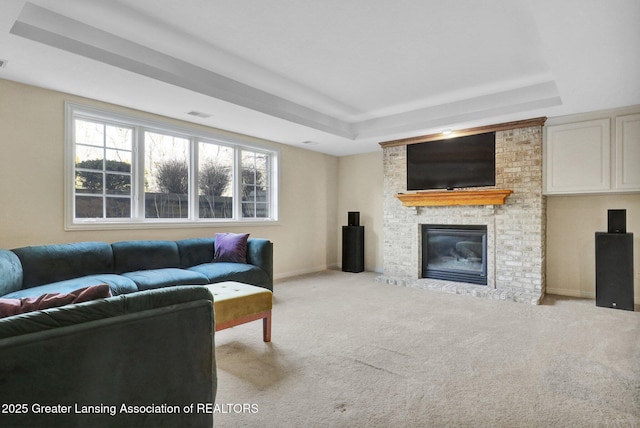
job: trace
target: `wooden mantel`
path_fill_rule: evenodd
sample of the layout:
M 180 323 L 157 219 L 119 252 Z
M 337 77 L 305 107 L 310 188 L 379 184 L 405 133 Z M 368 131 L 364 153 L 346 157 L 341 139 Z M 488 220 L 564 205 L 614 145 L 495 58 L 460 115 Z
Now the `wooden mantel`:
M 410 207 L 429 206 L 477 205 L 501 205 L 505 203 L 507 197 L 514 192 L 513 190 L 501 189 L 490 189 L 486 190 L 463 190 L 441 191 L 429 191 L 400 194 L 394 195 L 400 200 L 404 206 Z

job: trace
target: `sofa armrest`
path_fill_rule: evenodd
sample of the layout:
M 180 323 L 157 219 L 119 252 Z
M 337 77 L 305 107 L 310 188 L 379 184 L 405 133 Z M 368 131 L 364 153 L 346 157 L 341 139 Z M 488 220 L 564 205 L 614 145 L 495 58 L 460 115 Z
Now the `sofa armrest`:
M 12 252 L 8 250 L 0 249 L 0 296 L 2 296 L 16 291 L 21 289 L 23 280 L 23 272 L 21 263 L 18 257 Z
M 273 243 L 266 239 L 254 238 L 250 238 L 247 243 L 247 262 L 264 270 L 268 275 L 271 282 L 271 291 L 273 287 Z

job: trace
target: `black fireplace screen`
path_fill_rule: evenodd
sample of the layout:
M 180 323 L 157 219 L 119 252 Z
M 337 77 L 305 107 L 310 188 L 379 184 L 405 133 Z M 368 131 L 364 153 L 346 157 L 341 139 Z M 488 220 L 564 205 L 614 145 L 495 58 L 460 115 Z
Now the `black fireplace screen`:
M 458 226 L 450 225 L 422 225 L 422 277 L 483 285 L 487 285 L 487 227 L 471 225 Z

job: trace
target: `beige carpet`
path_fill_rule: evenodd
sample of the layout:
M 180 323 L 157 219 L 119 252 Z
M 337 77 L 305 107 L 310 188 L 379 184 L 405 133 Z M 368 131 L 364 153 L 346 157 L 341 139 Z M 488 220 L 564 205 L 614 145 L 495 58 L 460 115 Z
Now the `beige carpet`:
M 589 427 L 640 427 L 640 313 L 596 307 L 594 301 L 550 296 L 539 306 L 477 298 L 375 283 L 376 274 L 329 271 L 276 283 L 271 344 L 262 342 L 260 321 L 216 333 L 218 380 L 217 406 L 214 421 L 217 427 Z

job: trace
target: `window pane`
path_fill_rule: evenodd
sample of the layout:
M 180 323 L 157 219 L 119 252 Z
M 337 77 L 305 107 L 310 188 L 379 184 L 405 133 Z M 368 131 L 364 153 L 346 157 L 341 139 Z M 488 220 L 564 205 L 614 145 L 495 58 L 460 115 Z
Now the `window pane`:
M 189 203 L 188 199 L 189 187 L 189 173 L 188 160 L 189 140 L 164 134 L 145 132 L 145 218 L 187 218 L 189 213 Z
M 101 148 L 89 146 L 77 145 L 76 148 L 76 157 L 75 162 L 77 168 L 83 168 L 101 170 L 103 169 L 104 150 Z
M 269 218 L 269 178 L 268 174 L 269 160 L 269 155 L 263 153 L 253 152 L 242 150 L 241 161 L 242 169 L 241 173 L 242 185 L 241 189 L 242 193 L 242 213 L 243 217 L 264 218 Z
M 106 170 L 116 172 L 131 172 L 132 152 L 128 151 L 112 150 L 108 149 L 106 152 Z
M 133 134 L 133 130 L 129 128 L 114 126 L 110 125 L 106 127 L 106 137 L 105 141 L 106 147 L 132 151 Z
M 256 203 L 255 208 L 255 217 L 258 218 L 268 218 L 269 216 L 269 205 L 265 203 Z
M 112 195 L 131 195 L 131 176 L 124 174 L 106 174 L 106 193 Z
M 133 144 L 133 129 L 84 120 L 75 119 L 75 166 L 76 218 L 100 218 L 131 217 L 131 211 Z M 129 196 L 125 198 L 106 198 L 106 194 Z M 88 194 L 97 195 L 90 197 L 79 196 Z
M 103 173 L 99 172 L 76 171 L 76 193 L 103 194 Z
M 268 193 L 266 189 L 264 188 L 260 188 L 256 190 L 256 202 L 260 202 L 264 203 L 268 202 Z
M 244 203 L 243 201 L 242 206 L 242 214 L 244 218 L 251 218 L 255 217 L 255 204 L 253 203 Z
M 108 197 L 106 200 L 106 218 L 124 218 L 131 217 L 131 198 L 112 198 Z
M 75 140 L 76 144 L 81 144 L 99 146 L 104 146 L 104 124 L 78 119 L 75 122 Z
M 199 218 L 232 218 L 233 214 L 233 163 L 234 153 L 233 148 L 203 142 L 199 142 L 199 148 L 198 179 L 199 213 Z
M 76 196 L 75 200 L 76 202 L 76 218 L 103 218 L 103 197 L 90 197 Z

